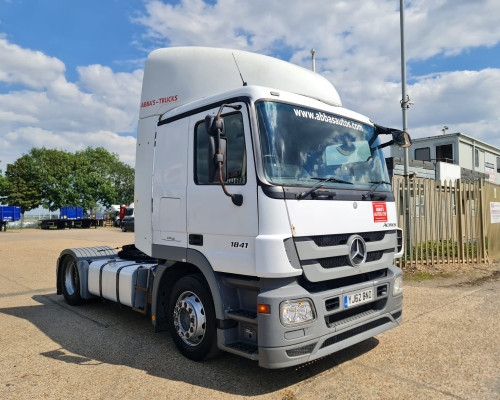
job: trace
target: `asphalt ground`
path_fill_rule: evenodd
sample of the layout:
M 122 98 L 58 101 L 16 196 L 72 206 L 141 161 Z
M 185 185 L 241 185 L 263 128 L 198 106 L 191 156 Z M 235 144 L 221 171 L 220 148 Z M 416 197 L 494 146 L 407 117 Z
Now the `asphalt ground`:
M 403 322 L 401 326 L 323 359 L 298 367 L 281 370 L 264 370 L 254 362 L 226 353 L 208 362 L 196 363 L 183 358 L 175 349 L 168 332 L 155 334 L 149 320 L 143 315 L 109 302 L 94 301 L 79 307 L 69 307 L 55 291 L 55 263 L 60 252 L 65 248 L 107 245 L 115 247 L 133 242 L 133 233 L 123 233 L 114 227 L 84 230 L 44 231 L 31 229 L 0 232 L 0 399 L 285 399 L 500 399 L 500 267 L 496 264 L 472 270 L 459 276 L 417 282 L 405 280 Z

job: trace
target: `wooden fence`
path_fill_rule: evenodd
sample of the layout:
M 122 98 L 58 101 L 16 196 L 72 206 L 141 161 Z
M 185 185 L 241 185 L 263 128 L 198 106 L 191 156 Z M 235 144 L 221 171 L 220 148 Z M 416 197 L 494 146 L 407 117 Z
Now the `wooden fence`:
M 404 237 L 405 255 L 396 261 L 399 267 L 411 267 L 415 265 L 428 265 L 458 263 L 488 263 L 486 229 L 486 217 L 484 187 L 484 182 L 480 181 L 468 182 L 459 180 L 442 183 L 432 179 L 415 178 L 409 179 L 399 176 L 393 176 L 393 187 L 398 215 L 398 224 L 406 234 L 406 222 L 405 211 L 409 212 L 410 228 L 409 237 Z

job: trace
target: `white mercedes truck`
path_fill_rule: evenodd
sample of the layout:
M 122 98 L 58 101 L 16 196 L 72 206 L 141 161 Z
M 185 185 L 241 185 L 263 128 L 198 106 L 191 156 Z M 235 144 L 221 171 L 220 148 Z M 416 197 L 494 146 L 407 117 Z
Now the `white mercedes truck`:
M 57 262 L 57 290 L 71 306 L 98 297 L 120 303 L 149 316 L 156 332 L 168 330 L 178 350 L 190 360 L 204 360 L 222 350 L 255 360 L 264 368 L 283 368 L 318 359 L 397 326 L 402 318 L 402 272 L 393 263 L 403 253 L 401 231 L 396 225 L 396 209 L 382 150 L 389 143 L 407 147 L 411 142 L 407 133 L 377 125 L 366 117 L 343 107 L 335 87 L 320 75 L 290 63 L 262 55 L 227 49 L 185 47 L 154 50 L 149 56 L 145 67 L 137 135 L 135 187 L 135 243 L 116 251 L 109 247 L 76 248 L 63 250 Z

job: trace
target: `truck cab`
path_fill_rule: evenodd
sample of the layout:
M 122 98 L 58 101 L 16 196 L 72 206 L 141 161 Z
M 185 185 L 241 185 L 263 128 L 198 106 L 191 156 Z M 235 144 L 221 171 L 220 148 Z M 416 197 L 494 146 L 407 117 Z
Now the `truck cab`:
M 131 307 L 148 308 L 156 331 L 170 329 L 178 350 L 191 359 L 202 360 L 222 350 L 256 360 L 264 368 L 282 368 L 317 359 L 399 325 L 402 315 L 402 271 L 392 263 L 403 252 L 394 199 L 381 148 L 390 143 L 409 145 L 406 133 L 378 126 L 364 116 L 343 107 L 334 86 L 320 75 L 291 64 L 261 55 L 226 49 L 198 48 L 171 48 L 154 51 L 148 58 L 145 70 L 137 141 L 135 195 L 135 247 L 151 259 L 144 261 L 143 285 L 148 294 L 139 306 L 131 300 Z M 100 273 L 92 275 L 96 281 L 82 289 L 83 298 L 102 294 L 110 256 L 115 266 L 127 257 L 93 254 L 86 262 L 68 252 L 60 256 L 60 292 L 64 294 L 65 275 L 62 258 L 72 256 L 78 272 L 99 263 Z M 118 287 L 118 273 L 112 273 L 111 293 Z M 390 142 L 380 140 L 388 134 Z M 116 289 L 113 300 L 121 296 Z

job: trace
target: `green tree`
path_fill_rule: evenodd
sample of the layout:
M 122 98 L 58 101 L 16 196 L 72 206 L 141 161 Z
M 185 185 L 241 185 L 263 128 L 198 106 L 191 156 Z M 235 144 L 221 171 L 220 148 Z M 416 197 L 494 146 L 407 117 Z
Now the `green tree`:
M 134 194 L 134 169 L 120 161 L 117 154 L 111 153 L 102 147 L 96 148 L 88 148 L 75 154 L 78 161 L 78 170 L 81 175 L 77 181 L 83 192 L 87 194 L 88 198 L 87 208 L 91 209 L 93 204 L 99 203 L 108 208 L 112 204 L 129 204 L 133 202 Z
M 4 203 L 21 207 L 21 212 L 23 213 L 40 206 L 42 198 L 39 189 L 42 183 L 37 179 L 39 174 L 36 174 L 36 166 L 33 158 L 29 155 L 23 155 L 12 164 L 8 164 L 5 175 L 5 180 L 3 183 L 2 194 Z
M 134 202 L 134 188 L 135 170 L 127 164 L 122 163 L 118 163 L 113 165 L 112 176 L 115 185 L 117 197 L 115 204 L 121 204 L 128 205 Z
M 0 203 L 5 196 L 6 196 L 7 186 L 7 180 L 4 175 L 3 177 L 2 170 L 0 170 Z
M 32 148 L 29 154 L 35 162 L 36 167 L 35 171 L 37 186 L 41 196 L 41 205 L 51 211 L 55 211 L 62 206 L 67 205 L 83 205 L 81 200 L 82 194 L 74 184 L 78 171 L 74 155 L 65 151 L 42 148 Z
M 133 200 L 134 169 L 120 161 L 117 154 L 110 153 L 102 147 L 94 149 L 90 147 L 84 150 L 73 153 L 57 150 L 42 148 L 32 148 L 28 154 L 24 155 L 13 164 L 8 166 L 5 177 L 7 187 L 2 192 L 9 203 L 22 206 L 22 213 L 40 205 L 53 211 L 63 206 L 81 206 L 86 210 L 94 210 L 100 206 L 108 207 L 112 204 L 130 204 Z

